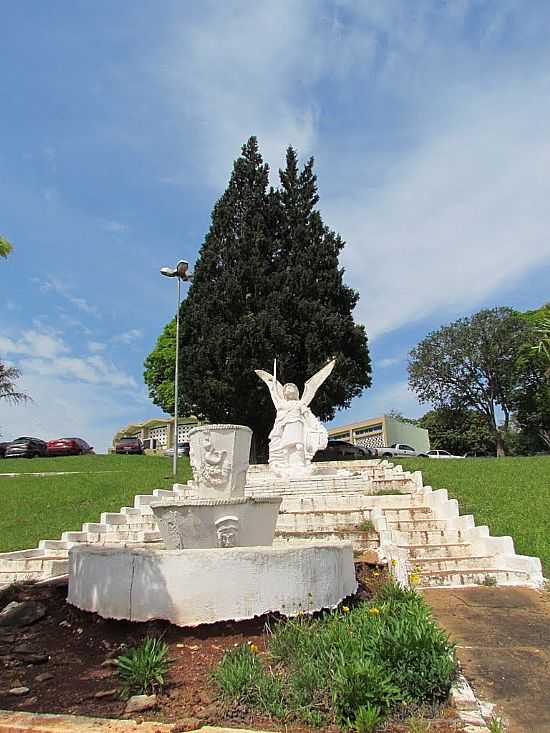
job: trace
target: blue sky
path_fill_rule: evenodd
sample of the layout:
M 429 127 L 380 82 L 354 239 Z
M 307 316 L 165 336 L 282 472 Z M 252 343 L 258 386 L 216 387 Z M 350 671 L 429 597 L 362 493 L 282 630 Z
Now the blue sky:
M 175 289 L 157 271 L 182 257 L 193 261 L 209 224 L 212 206 L 224 189 L 241 144 L 253 133 L 275 172 L 289 143 L 303 156 L 315 155 L 323 218 L 348 241 L 343 257 L 348 282 L 361 292 L 356 318 L 367 325 L 374 362 L 373 387 L 336 418 L 338 424 L 397 408 L 413 416 L 424 411 L 406 387 L 406 354 L 432 328 L 485 306 L 534 307 L 550 299 L 550 50 L 550 5 L 543 0 L 382 0 L 211 2 L 82 0 L 15 3 L 0 0 L 2 43 L 0 47 L 0 231 L 14 243 L 14 254 L 0 264 L 0 358 L 22 368 L 21 386 L 35 398 L 30 406 L 0 406 L 0 429 L 7 438 L 28 433 L 47 438 L 76 433 L 104 451 L 118 427 L 161 413 L 148 399 L 142 378 L 142 363 L 174 309 Z

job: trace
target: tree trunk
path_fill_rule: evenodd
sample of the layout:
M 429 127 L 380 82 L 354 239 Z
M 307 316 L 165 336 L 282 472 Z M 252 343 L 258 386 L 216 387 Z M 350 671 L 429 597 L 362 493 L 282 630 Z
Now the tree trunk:
M 499 430 L 496 431 L 496 457 L 502 457 L 506 456 L 505 446 L 503 433 Z

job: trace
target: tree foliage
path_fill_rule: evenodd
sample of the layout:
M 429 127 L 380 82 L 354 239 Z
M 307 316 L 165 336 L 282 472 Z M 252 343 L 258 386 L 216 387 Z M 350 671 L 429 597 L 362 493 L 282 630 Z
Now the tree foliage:
M 0 257 L 6 258 L 12 250 L 12 246 L 10 242 L 6 239 L 0 235 Z
M 338 358 L 334 371 L 316 397 L 312 409 L 324 420 L 333 418 L 336 408 L 345 406 L 370 383 L 371 366 L 364 327 L 354 323 L 352 313 L 358 299 L 357 293 L 345 285 L 338 258 L 344 244 L 340 237 L 324 225 L 316 206 L 318 198 L 312 159 L 299 171 L 295 150 L 289 148 L 279 191 L 268 187 L 268 166 L 263 162 L 255 138 L 250 138 L 235 163 L 228 187 L 213 209 L 211 224 L 195 266 L 194 281 L 180 311 L 181 412 L 199 412 L 212 422 L 232 422 L 250 425 L 260 443 L 264 445 L 273 422 L 274 411 L 268 391 L 254 373 L 256 368 L 270 369 L 276 356 L 279 380 L 302 384 L 332 356 Z M 168 325 L 146 362 L 145 379 L 154 402 L 173 413 L 174 336 Z
M 420 401 L 430 403 L 437 407 L 473 409 L 485 417 L 495 437 L 497 455 L 505 455 L 503 432 L 507 433 L 516 390 L 520 377 L 517 364 L 521 348 L 527 337 L 529 328 L 524 319 L 510 308 L 501 307 L 483 310 L 467 318 L 460 319 L 431 333 L 411 351 L 409 362 L 409 384 L 416 393 Z M 498 412 L 499 408 L 503 415 L 502 430 L 499 426 Z
M 492 430 L 485 415 L 471 409 L 442 407 L 429 411 L 417 420 L 416 424 L 420 427 L 429 430 L 430 444 L 433 449 L 444 449 L 456 455 L 472 454 L 477 455 L 483 455 L 494 454 L 496 447 L 496 440 L 494 430 Z
M 9 403 L 16 404 L 22 402 L 28 401 L 30 398 L 24 393 L 16 390 L 16 381 L 20 376 L 20 372 L 17 368 L 7 366 L 2 362 L 0 360 L 0 399 L 6 400 Z
M 546 304 L 539 309 L 525 313 L 524 318 L 529 327 L 526 340 L 520 352 L 518 365 L 523 377 L 514 395 L 515 422 L 524 435 L 524 443 L 533 450 L 545 448 L 550 450 L 550 304 Z

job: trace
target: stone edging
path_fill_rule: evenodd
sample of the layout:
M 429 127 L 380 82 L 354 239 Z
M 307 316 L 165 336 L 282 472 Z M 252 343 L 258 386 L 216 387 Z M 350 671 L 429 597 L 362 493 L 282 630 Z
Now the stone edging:
M 450 699 L 456 708 L 460 719 L 464 725 L 464 733 L 490 733 L 489 728 L 487 726 L 495 716 L 495 705 L 489 702 L 479 700 L 476 696 L 472 688 L 462 673 L 459 674 L 451 690 Z
M 138 721 L 130 719 L 117 719 L 95 718 L 82 716 L 35 713 L 0 710 L 0 733 L 172 733 L 177 726 L 177 722 L 169 724 L 154 722 Z M 212 726 L 205 726 L 195 730 L 201 733 L 265 733 L 262 731 Z

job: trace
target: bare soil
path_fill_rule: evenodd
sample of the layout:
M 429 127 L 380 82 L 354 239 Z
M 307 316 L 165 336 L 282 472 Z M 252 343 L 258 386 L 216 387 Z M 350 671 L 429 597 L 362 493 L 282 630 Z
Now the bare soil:
M 138 623 L 107 620 L 93 614 L 80 611 L 66 603 L 66 588 L 28 585 L 10 587 L 0 595 L 0 608 L 13 600 L 37 600 L 48 608 L 45 617 L 28 627 L 0 627 L 0 709 L 72 714 L 114 718 L 124 717 L 125 702 L 120 698 L 120 683 L 113 659 L 148 636 L 162 636 L 169 646 L 171 662 L 168 683 L 159 698 L 157 708 L 133 718 L 174 723 L 174 733 L 195 728 L 205 724 L 305 733 L 320 732 L 297 722 L 282 723 L 259 715 L 239 705 L 225 706 L 217 699 L 217 693 L 211 682 L 211 673 L 226 650 L 245 642 L 256 644 L 260 654 L 265 652 L 269 626 L 277 617 L 263 617 L 243 622 L 224 622 L 186 630 L 161 621 Z M 381 570 L 358 565 L 359 592 L 347 605 L 355 603 L 368 596 L 385 577 Z M 432 722 L 431 733 L 449 733 L 462 730 L 452 709 L 447 708 Z M 396 721 L 385 725 L 384 730 L 390 733 L 406 733 L 410 728 Z M 10 688 L 28 687 L 30 692 L 19 697 L 9 693 Z M 322 733 L 336 733 L 336 726 L 322 728 Z

